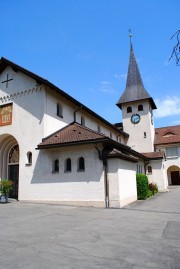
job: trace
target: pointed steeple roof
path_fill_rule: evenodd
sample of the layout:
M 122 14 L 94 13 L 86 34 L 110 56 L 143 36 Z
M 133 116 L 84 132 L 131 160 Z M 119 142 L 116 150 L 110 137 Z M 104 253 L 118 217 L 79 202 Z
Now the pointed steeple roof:
M 126 87 L 122 95 L 118 101 L 116 105 L 120 108 L 123 103 L 125 103 L 139 100 L 148 99 L 150 100 L 152 107 L 152 109 L 156 109 L 157 108 L 152 97 L 151 97 L 145 89 L 143 83 L 139 70 L 134 53 L 132 43 L 130 39 L 130 55 L 129 60 L 128 73 L 127 78 Z

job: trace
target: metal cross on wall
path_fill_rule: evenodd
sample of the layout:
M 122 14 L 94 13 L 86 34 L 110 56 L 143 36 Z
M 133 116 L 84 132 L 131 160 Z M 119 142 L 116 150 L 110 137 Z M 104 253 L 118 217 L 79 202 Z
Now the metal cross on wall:
M 9 75 L 7 73 L 7 79 L 1 82 L 2 83 L 6 83 L 6 88 L 8 88 L 8 82 L 14 79 L 10 78 L 12 79 L 9 79 Z

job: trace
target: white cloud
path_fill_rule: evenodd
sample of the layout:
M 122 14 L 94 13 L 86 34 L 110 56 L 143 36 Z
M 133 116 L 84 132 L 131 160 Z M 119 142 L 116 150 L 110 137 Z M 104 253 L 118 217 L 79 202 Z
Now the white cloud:
M 100 88 L 99 88 L 101 92 L 111 94 L 116 94 L 116 91 L 114 89 L 112 85 L 113 84 L 108 81 L 101 81 L 100 84 Z
M 121 74 L 117 74 L 117 72 L 114 76 L 114 78 L 118 79 L 122 79 L 126 80 L 127 76 L 127 73 Z
M 80 53 L 77 54 L 77 58 L 81 60 L 87 60 L 92 56 L 89 54 L 84 54 L 80 52 Z
M 169 116 L 178 115 L 180 115 L 180 97 L 174 96 L 167 96 L 162 100 L 158 100 L 160 99 L 155 100 L 155 102 L 157 106 L 158 109 L 154 112 L 156 118 L 161 118 Z
M 180 125 L 180 120 L 175 120 L 177 121 L 173 121 L 172 124 L 175 125 Z

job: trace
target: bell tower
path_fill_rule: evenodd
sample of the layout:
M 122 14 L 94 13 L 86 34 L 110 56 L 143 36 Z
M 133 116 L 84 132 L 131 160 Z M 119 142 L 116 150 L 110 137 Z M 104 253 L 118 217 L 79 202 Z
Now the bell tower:
M 131 33 L 130 36 L 130 53 L 128 71 L 126 85 L 125 90 L 116 104 L 122 111 L 123 130 L 129 134 L 128 145 L 134 150 L 141 152 L 154 152 L 154 138 L 155 132 L 153 118 L 153 110 L 157 108 L 155 103 L 152 97 L 148 93 L 145 89 L 139 70 L 136 59 L 135 57 L 131 39 Z

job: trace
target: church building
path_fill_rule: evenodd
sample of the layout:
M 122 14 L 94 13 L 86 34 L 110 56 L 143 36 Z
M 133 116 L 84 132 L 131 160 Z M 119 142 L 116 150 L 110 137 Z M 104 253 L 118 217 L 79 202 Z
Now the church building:
M 13 189 L 10 193 L 10 197 L 23 201 L 47 203 L 58 203 L 64 205 L 108 207 L 115 207 L 119 208 L 137 200 L 136 173 L 143 173 L 147 175 L 150 182 L 156 183 L 160 191 L 166 192 L 169 185 L 180 185 L 180 126 L 174 126 L 159 128 L 154 128 L 153 110 L 157 108 L 153 99 L 145 89 L 139 70 L 131 42 L 127 80 L 125 89 L 117 103 L 117 105 L 122 113 L 122 123 L 112 124 L 47 80 L 4 58 L 0 58 L 0 179 L 9 179 L 13 181 Z

